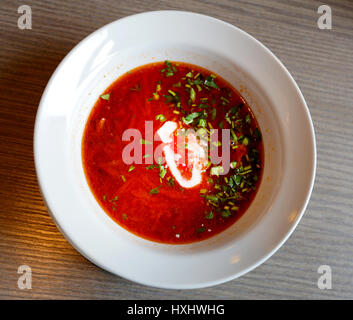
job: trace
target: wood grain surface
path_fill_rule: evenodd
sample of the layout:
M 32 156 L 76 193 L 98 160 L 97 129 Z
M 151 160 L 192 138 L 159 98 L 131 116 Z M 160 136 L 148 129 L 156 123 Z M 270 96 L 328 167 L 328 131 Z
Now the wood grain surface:
M 124 0 L 63 0 L 59 1 L 47 0 L 0 0 L 0 298 L 7 299 L 242 299 L 353 299 L 353 75 L 353 1 L 263 0 L 177 0 Z M 98 28 L 119 18 L 139 12 L 160 9 L 176 9 L 204 13 L 234 24 L 258 39 L 277 55 L 295 78 L 307 101 L 315 126 L 318 156 L 316 181 L 311 200 L 304 216 L 294 233 L 279 251 L 265 263 L 245 276 L 221 285 L 199 290 L 164 290 L 142 286 L 115 276 L 99 269 L 76 252 L 60 233 L 47 213 L 37 183 L 32 152 L 34 121 L 41 95 L 53 71 L 66 54 L 83 38 Z M 320 30 L 317 26 L 317 8 L 322 4 L 329 4 L 332 10 L 332 30 Z M 18 14 L 17 9 L 23 3 L 32 7 L 33 21 L 31 30 L 20 30 L 17 26 Z M 332 269 L 332 290 L 320 290 L 317 285 L 319 265 L 329 265 Z M 20 290 L 17 285 L 19 265 L 25 265 L 32 267 L 32 290 Z

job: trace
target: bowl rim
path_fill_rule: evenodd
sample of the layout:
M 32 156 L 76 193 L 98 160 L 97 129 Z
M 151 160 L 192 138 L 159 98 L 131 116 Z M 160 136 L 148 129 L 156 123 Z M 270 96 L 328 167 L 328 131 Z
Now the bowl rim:
M 282 62 L 263 44 L 251 35 L 236 26 L 222 20 L 206 15 L 194 12 L 178 10 L 157 10 L 155 11 L 148 11 L 123 17 L 107 24 L 94 31 L 82 39 L 78 44 L 74 46 L 58 65 L 50 78 L 42 95 L 37 112 L 35 120 L 34 133 L 33 139 L 34 139 L 33 147 L 35 167 L 40 191 L 44 202 L 53 221 L 69 243 L 82 255 L 91 262 L 103 269 L 108 271 L 113 274 L 144 285 L 165 289 L 194 289 L 203 288 L 220 284 L 232 280 L 245 274 L 256 268 L 270 258 L 289 238 L 297 226 L 304 214 L 310 199 L 313 189 L 316 175 L 317 157 L 317 151 L 314 126 L 309 109 L 302 93 L 298 85 Z M 49 90 L 54 80 L 67 60 L 87 41 L 112 25 L 121 21 L 153 14 L 166 14 L 172 14 L 192 15 L 201 16 L 217 23 L 222 24 L 235 30 L 241 33 L 248 38 L 264 49 L 267 53 L 281 69 L 294 87 L 304 108 L 306 116 L 309 121 L 311 143 L 313 147 L 312 168 L 308 190 L 304 201 L 299 211 L 299 215 L 283 237 L 271 250 L 255 263 L 239 272 L 224 278 L 195 285 L 189 287 L 184 285 L 180 286 L 174 286 L 152 283 L 147 279 L 143 282 L 131 276 L 119 273 L 101 264 L 97 259 L 86 252 L 72 239 L 70 235 L 63 230 L 57 220 L 45 196 L 45 191 L 43 185 L 44 177 L 42 172 L 39 167 L 39 129 L 40 121 Z

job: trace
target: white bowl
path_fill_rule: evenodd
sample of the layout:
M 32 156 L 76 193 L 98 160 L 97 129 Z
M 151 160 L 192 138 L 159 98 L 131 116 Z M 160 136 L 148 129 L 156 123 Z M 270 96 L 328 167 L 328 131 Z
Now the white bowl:
M 305 210 L 313 187 L 316 163 L 316 153 L 314 131 L 308 108 L 298 86 L 280 61 L 263 45 L 245 32 L 229 24 L 213 18 L 195 13 L 172 11 L 156 11 L 130 16 L 114 22 L 98 30 L 79 43 L 66 57 L 58 67 L 49 82 L 42 97 L 36 119 L 34 138 L 35 163 L 40 187 L 49 210 L 58 227 L 71 244 L 83 255 L 98 266 L 122 277 L 150 286 L 179 289 L 198 288 L 214 285 L 236 278 L 250 271 L 270 257 L 286 240 L 294 230 Z M 219 74 L 238 89 L 251 106 L 262 130 L 265 150 L 265 165 L 262 182 L 255 199 L 246 213 L 232 226 L 217 236 L 201 242 L 184 245 L 170 245 L 151 242 L 133 235 L 114 222 L 97 203 L 86 182 L 81 162 L 81 139 L 86 120 L 98 96 L 118 77 L 130 69 L 143 64 L 166 60 L 183 61 L 199 65 Z

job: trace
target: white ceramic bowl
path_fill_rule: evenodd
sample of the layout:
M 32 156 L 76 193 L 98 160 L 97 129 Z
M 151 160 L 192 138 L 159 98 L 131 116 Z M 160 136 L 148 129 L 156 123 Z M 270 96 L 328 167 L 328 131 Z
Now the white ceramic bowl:
M 35 124 L 34 145 L 35 161 L 39 184 L 50 213 L 61 231 L 68 240 L 81 254 L 100 267 L 125 278 L 150 286 L 181 289 L 211 286 L 236 278 L 248 272 L 269 258 L 286 240 L 296 227 L 306 208 L 313 186 L 316 163 L 316 152 L 313 126 L 306 103 L 296 83 L 282 64 L 266 47 L 245 32 L 229 24 L 213 18 L 195 13 L 171 11 L 156 11 L 126 17 L 101 28 L 82 41 L 66 56 L 49 81 L 41 100 Z M 130 69 L 143 64 L 166 60 L 183 61 L 199 65 L 217 73 L 230 82 L 245 97 L 255 114 L 262 130 L 265 149 L 265 166 L 262 182 L 255 199 L 246 213 L 231 227 L 217 236 L 197 243 L 185 245 L 168 245 L 151 242 L 135 236 L 119 226 L 98 205 L 85 180 L 81 159 L 81 140 L 84 126 L 91 109 L 100 93 L 118 77 Z

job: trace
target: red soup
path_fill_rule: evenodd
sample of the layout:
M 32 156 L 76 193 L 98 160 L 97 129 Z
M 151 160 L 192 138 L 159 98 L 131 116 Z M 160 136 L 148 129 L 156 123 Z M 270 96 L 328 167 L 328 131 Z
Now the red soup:
M 112 83 L 98 99 L 87 121 L 82 140 L 82 160 L 87 181 L 97 201 L 107 214 L 125 229 L 143 238 L 163 243 L 182 244 L 200 241 L 218 234 L 230 226 L 242 216 L 253 200 L 261 180 L 263 165 L 263 146 L 259 126 L 248 104 L 232 86 L 220 77 L 201 67 L 185 63 L 165 61 L 142 66 L 128 72 Z M 227 154 L 228 159 L 222 157 L 214 162 L 213 154 Z M 218 139 L 213 138 L 218 130 Z

